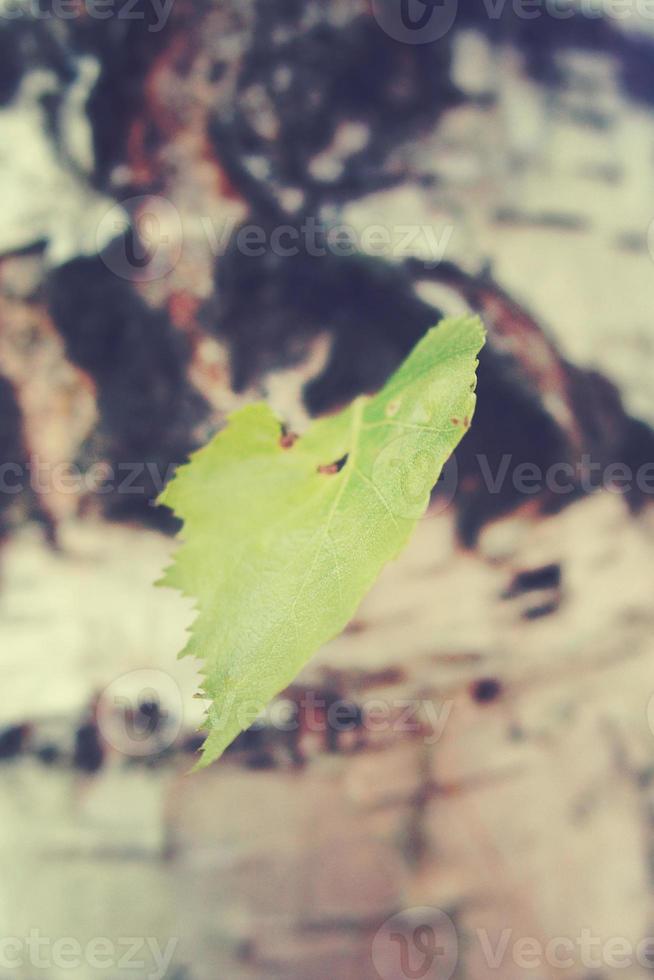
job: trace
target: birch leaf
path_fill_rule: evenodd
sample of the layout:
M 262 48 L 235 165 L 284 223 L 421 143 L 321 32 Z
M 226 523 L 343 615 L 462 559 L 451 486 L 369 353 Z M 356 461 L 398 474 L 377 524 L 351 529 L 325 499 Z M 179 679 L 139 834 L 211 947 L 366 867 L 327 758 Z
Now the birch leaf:
M 209 702 L 205 727 L 208 731 L 199 767 L 217 759 L 239 732 L 250 725 L 268 702 L 291 682 L 313 653 L 345 627 L 386 563 L 399 554 L 426 508 L 443 466 L 470 425 L 475 405 L 475 371 L 485 332 L 478 318 L 447 319 L 427 333 L 379 393 L 359 398 L 338 414 L 317 421 L 295 442 L 283 437 L 283 425 L 266 404 L 253 404 L 231 415 L 225 428 L 180 468 L 160 499 L 183 520 L 182 543 L 161 582 L 195 598 L 198 614 L 184 653 L 198 657 L 202 665 L 203 695 Z

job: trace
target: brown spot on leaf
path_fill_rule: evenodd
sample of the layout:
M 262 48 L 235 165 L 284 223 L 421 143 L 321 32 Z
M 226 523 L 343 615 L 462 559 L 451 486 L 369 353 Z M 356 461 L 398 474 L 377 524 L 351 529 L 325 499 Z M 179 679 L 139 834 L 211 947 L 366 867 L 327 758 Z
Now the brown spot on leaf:
M 282 449 L 289 449 L 293 447 L 298 438 L 297 434 L 290 432 L 282 432 L 279 440 L 279 444 Z

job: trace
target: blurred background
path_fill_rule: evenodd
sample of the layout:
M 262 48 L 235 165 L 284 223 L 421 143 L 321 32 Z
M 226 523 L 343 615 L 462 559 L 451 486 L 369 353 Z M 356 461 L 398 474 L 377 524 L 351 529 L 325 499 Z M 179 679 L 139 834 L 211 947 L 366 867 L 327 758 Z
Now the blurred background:
M 646 0 L 194 0 L 0 0 L 0 979 L 405 980 L 647 977 L 654 967 L 654 617 L 653 596 L 654 370 L 654 7 Z M 176 467 L 240 405 L 265 397 L 293 430 L 378 386 L 441 315 L 480 312 L 490 336 L 480 362 L 478 412 L 406 553 L 387 569 L 345 633 L 318 653 L 290 690 L 208 770 L 188 776 L 200 742 L 196 664 L 175 660 L 193 616 L 190 602 L 152 586 L 172 552 L 176 523 L 154 500 Z

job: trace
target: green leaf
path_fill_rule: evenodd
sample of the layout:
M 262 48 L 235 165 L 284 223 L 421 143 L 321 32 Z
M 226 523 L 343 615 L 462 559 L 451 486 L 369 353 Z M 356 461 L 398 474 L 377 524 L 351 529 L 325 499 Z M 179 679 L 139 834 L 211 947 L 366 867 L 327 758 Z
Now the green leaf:
M 289 684 L 313 653 L 345 627 L 386 563 L 398 555 L 425 509 L 443 466 L 468 427 L 474 410 L 476 357 L 484 341 L 484 330 L 478 318 L 448 319 L 427 333 L 377 396 L 359 398 L 339 414 L 319 420 L 292 445 L 282 437 L 282 424 L 266 404 L 253 404 L 231 415 L 226 427 L 178 471 L 160 499 L 183 520 L 182 543 L 162 581 L 195 598 L 199 612 L 184 652 L 202 661 L 203 695 L 211 701 L 206 722 L 208 733 L 199 767 L 217 759 L 239 732 L 250 725 L 272 697 Z

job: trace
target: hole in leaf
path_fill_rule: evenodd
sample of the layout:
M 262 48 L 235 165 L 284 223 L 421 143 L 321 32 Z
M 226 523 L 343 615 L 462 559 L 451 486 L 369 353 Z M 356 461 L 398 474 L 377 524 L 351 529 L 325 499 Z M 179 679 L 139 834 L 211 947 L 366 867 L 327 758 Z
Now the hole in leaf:
M 333 475 L 339 473 L 345 465 L 348 459 L 349 454 L 346 453 L 342 458 L 330 464 L 322 465 L 318 467 L 318 472 L 330 475 Z

